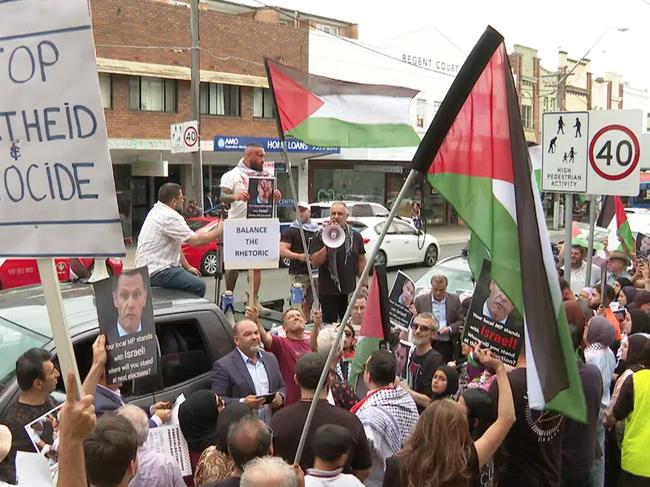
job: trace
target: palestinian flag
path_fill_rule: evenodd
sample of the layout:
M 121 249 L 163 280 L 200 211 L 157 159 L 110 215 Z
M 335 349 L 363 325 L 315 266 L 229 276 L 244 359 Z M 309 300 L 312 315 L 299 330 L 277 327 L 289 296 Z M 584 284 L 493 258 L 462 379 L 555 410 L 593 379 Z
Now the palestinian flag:
M 616 234 L 621 245 L 620 250 L 631 256 L 635 256 L 636 245 L 621 199 L 619 196 L 614 196 L 616 223 Z
M 603 203 L 602 207 L 596 221 L 596 226 L 604 228 L 607 228 L 614 217 L 615 211 L 614 196 L 604 196 Z
M 473 232 L 473 247 L 482 246 L 481 251 L 490 258 L 493 278 L 524 318 L 529 406 L 536 409 L 546 408 L 556 410 L 578 420 L 586 421 L 586 408 L 566 318 L 548 234 L 523 132 L 512 74 L 503 37 L 489 26 L 462 67 L 416 153 L 412 164 L 415 170 L 427 173 L 429 181 L 454 207 Z
M 366 307 L 360 329 L 354 357 L 351 364 L 348 381 L 353 390 L 356 390 L 358 380 L 362 380 L 365 363 L 373 352 L 379 350 L 383 342 L 389 334 L 390 327 L 388 313 L 388 288 L 385 267 L 375 266 Z
M 269 85 L 272 89 L 281 135 L 294 137 L 308 144 L 317 146 L 358 147 L 380 148 L 385 147 L 417 146 L 421 141 L 411 126 L 409 111 L 411 100 L 419 91 L 407 88 L 384 85 L 373 85 L 354 83 L 308 74 L 277 63 L 267 58 L 265 62 Z

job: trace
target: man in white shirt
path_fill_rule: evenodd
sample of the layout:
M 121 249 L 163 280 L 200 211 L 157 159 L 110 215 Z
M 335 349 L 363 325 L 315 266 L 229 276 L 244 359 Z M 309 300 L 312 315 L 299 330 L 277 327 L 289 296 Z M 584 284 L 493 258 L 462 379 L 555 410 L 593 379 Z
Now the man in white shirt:
M 135 261 L 136 267 L 147 266 L 152 286 L 185 290 L 200 297 L 204 296 L 206 288 L 205 282 L 201 278 L 201 272 L 190 265 L 181 251 L 181 244 L 186 243 L 192 246 L 200 246 L 221 238 L 223 224 L 201 229 L 196 233 L 191 230 L 179 212 L 183 206 L 184 197 L 181 186 L 175 183 L 166 183 L 161 186 L 158 195 L 158 201 L 148 213 L 139 235 Z
M 113 302 L 118 314 L 117 327 L 117 334 L 120 338 L 127 335 L 142 332 L 142 315 L 147 302 L 147 291 L 145 288 L 143 276 L 137 271 L 126 271 L 118 277 L 114 284 L 113 295 Z
M 234 168 L 223 175 L 220 182 L 221 191 L 220 201 L 230 205 L 228 212 L 228 219 L 246 219 L 247 203 L 250 198 L 249 189 L 249 177 L 270 176 L 264 168 L 265 154 L 264 148 L 257 144 L 250 144 L 245 147 L 244 156 Z M 259 288 L 261 283 L 261 270 L 257 269 L 254 273 L 253 289 L 256 303 L 261 314 L 268 314 L 268 310 L 260 305 L 258 299 Z M 234 292 L 238 276 L 239 270 L 229 270 L 225 272 L 226 290 Z M 273 197 L 276 202 L 281 198 L 280 190 L 274 190 Z
M 579 295 L 581 291 L 584 287 L 594 287 L 601 277 L 601 269 L 596 265 L 592 264 L 590 280 L 589 283 L 585 283 L 587 265 L 585 258 L 586 249 L 577 245 L 572 245 L 571 250 L 571 264 L 570 287 L 574 295 Z

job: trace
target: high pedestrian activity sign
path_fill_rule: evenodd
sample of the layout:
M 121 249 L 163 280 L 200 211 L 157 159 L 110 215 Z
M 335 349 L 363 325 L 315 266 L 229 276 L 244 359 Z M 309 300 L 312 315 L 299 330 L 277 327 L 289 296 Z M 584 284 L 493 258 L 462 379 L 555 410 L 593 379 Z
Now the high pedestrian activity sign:
M 542 123 L 542 190 L 550 192 L 563 192 L 602 195 L 637 195 L 639 186 L 640 162 L 640 147 L 639 138 L 642 128 L 642 112 L 638 110 L 593 111 L 544 113 Z

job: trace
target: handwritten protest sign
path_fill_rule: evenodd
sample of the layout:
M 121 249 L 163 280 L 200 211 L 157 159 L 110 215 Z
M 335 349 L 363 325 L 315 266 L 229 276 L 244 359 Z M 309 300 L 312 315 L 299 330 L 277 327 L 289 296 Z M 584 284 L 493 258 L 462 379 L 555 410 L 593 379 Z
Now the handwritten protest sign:
M 258 269 L 277 268 L 279 263 L 279 250 L 280 228 L 278 219 L 268 218 L 264 219 L 227 219 L 224 223 L 224 269 Z
M 389 315 L 391 324 L 406 328 L 410 326 L 413 316 L 410 307 L 414 304 L 415 294 L 415 286 L 413 281 L 403 272 L 399 271 L 395 278 L 394 283 L 389 296 Z
M 492 278 L 490 269 L 491 265 L 490 261 L 484 260 L 480 276 L 476 286 L 466 320 L 463 342 L 472 346 L 479 342 L 493 352 L 495 356 L 508 365 L 515 366 L 523 340 L 523 320 L 521 316 L 516 310 L 513 304 Z
M 0 112 L 0 254 L 6 257 L 125 256 L 97 70 L 91 23 L 86 0 L 24 0 L 19 2 L 0 2 L 0 17 L 3 26 L 0 35 L 0 86 L 2 94 Z
M 108 384 L 114 384 L 157 374 L 158 359 L 152 301 L 149 277 L 146 267 L 133 270 L 125 271 L 123 274 L 99 281 L 94 284 L 100 332 L 107 336 L 107 363 L 106 367 Z

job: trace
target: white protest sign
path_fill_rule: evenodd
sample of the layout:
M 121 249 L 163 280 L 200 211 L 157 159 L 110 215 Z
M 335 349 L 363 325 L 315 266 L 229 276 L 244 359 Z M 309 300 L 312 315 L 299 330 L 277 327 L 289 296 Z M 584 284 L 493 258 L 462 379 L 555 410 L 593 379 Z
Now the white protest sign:
M 587 189 L 588 129 L 589 123 L 589 112 L 560 112 L 556 113 L 544 113 L 542 119 L 542 191 L 559 192 L 584 193 Z
M 19 2 L 0 2 L 0 16 L 3 28 L 0 37 L 0 87 L 2 94 L 0 124 L 0 254 L 7 257 L 96 256 L 124 256 L 125 252 L 118 210 L 97 71 L 91 24 L 87 0 L 24 0 Z
M 277 268 L 279 263 L 280 224 L 278 218 L 268 218 L 264 219 L 227 219 L 224 223 L 224 269 L 237 269 L 241 270 L 250 269 L 260 269 Z
M 184 153 L 197 152 L 199 149 L 199 141 L 198 122 L 195 120 L 176 124 L 172 124 L 170 127 L 171 143 L 171 153 Z
M 639 138 L 642 131 L 643 115 L 641 110 L 611 110 L 607 111 L 590 111 L 589 145 L 588 158 L 588 182 L 587 193 L 598 195 L 616 195 L 635 196 L 639 193 L 640 177 L 640 165 L 641 147 Z

